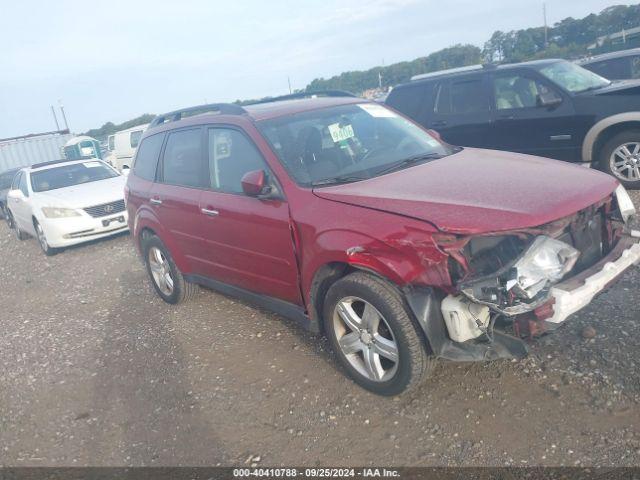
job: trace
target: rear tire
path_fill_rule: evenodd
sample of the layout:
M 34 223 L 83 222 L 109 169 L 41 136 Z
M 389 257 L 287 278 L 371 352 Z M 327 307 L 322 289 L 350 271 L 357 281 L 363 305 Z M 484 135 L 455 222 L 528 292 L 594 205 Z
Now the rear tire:
M 629 130 L 617 134 L 604 144 L 600 152 L 598 160 L 598 165 L 599 169 L 613 176 L 628 189 L 640 189 L 640 130 Z
M 19 228 L 10 210 L 8 210 L 8 220 L 7 220 L 9 224 L 11 229 L 13 230 L 15 234 L 17 239 L 21 241 L 28 239 L 28 235 Z
M 432 373 L 436 359 L 428 353 L 423 335 L 419 332 L 406 309 L 400 293 L 384 280 L 363 272 L 355 272 L 339 280 L 331 286 L 325 298 L 323 315 L 325 330 L 339 361 L 353 380 L 364 388 L 379 395 L 390 396 L 404 393 L 417 387 Z
M 187 281 L 177 267 L 168 250 L 157 236 L 151 236 L 143 240 L 142 246 L 145 263 L 148 274 L 155 291 L 164 301 L 170 304 L 178 304 L 192 299 L 196 294 L 198 290 L 198 286 Z

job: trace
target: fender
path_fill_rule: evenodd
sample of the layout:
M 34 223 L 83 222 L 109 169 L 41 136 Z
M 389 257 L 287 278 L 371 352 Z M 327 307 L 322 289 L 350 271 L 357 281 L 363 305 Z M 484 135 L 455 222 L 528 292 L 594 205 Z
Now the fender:
M 582 158 L 583 162 L 593 162 L 593 152 L 595 144 L 600 134 L 606 129 L 617 124 L 634 121 L 640 122 L 640 112 L 625 112 L 627 113 L 616 114 L 598 121 L 587 133 L 583 142 L 582 151 Z
M 142 255 L 142 247 L 140 243 L 140 234 L 146 228 L 153 230 L 169 251 L 179 270 L 184 273 L 189 273 L 189 264 L 187 260 L 177 247 L 171 235 L 159 220 L 153 210 L 147 207 L 141 207 L 138 211 L 135 217 L 133 235 L 135 244 L 138 250 Z

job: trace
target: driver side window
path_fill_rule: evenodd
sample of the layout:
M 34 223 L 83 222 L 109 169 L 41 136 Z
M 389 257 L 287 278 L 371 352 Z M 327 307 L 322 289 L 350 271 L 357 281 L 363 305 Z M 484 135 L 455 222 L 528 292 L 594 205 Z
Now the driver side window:
M 266 164 L 256 147 L 243 134 L 236 130 L 227 128 L 213 128 L 208 130 L 208 153 L 210 185 L 213 190 L 229 193 L 244 194 L 241 182 L 242 177 L 249 172 L 259 170 L 268 171 Z
M 496 107 L 497 110 L 517 109 L 526 108 L 534 108 L 540 105 L 540 97 L 547 95 L 559 97 L 557 93 L 553 91 L 544 84 L 534 79 L 517 74 L 511 75 L 498 76 L 493 79 L 493 84 Z
M 21 190 L 25 197 L 29 197 L 29 193 L 27 183 L 27 175 L 24 173 L 22 173 L 19 182 L 18 188 Z

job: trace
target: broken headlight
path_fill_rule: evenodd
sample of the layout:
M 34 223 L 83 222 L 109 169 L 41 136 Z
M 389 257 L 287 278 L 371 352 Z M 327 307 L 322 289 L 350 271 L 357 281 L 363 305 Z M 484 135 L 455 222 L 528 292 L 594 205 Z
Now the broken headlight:
M 508 280 L 505 285 L 507 291 L 513 290 L 519 298 L 532 299 L 546 287 L 559 281 L 573 268 L 581 252 L 561 241 L 545 236 L 538 236 L 521 257 L 513 266 L 513 272 L 514 278 Z
M 460 285 L 462 293 L 473 301 L 488 305 L 507 315 L 515 315 L 533 310 L 547 299 L 550 287 L 561 280 L 574 266 L 579 256 L 580 252 L 568 244 L 556 239 L 546 236 L 537 236 L 520 256 L 494 273 L 475 279 L 470 279 Z

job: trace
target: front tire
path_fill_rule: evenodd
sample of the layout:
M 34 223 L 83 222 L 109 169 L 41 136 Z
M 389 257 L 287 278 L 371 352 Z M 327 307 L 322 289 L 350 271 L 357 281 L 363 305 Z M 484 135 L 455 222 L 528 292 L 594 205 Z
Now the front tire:
M 170 254 L 160 239 L 156 236 L 151 236 L 143 241 L 143 252 L 148 275 L 157 294 L 166 302 L 170 304 L 178 304 L 191 299 L 197 292 L 198 286 L 185 280 L 184 277 L 177 267 Z
M 603 171 L 613 176 L 628 189 L 640 189 L 640 130 L 630 130 L 619 133 L 606 142 L 600 152 L 599 164 L 599 168 Z
M 58 249 L 50 246 L 46 237 L 44 230 L 37 220 L 34 219 L 34 226 L 36 233 L 37 239 L 41 249 L 46 256 L 52 256 L 58 253 Z
M 325 299 L 323 317 L 326 332 L 339 361 L 353 380 L 364 388 L 379 395 L 390 396 L 406 392 L 420 385 L 431 373 L 435 364 L 435 358 L 429 355 L 423 337 L 414 324 L 398 291 L 382 279 L 363 272 L 356 272 L 339 280 L 331 286 Z

